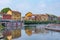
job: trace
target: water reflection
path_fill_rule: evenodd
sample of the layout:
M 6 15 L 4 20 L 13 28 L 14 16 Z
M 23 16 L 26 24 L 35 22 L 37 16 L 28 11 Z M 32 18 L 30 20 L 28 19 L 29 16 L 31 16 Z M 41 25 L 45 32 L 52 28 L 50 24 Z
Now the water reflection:
M 39 25 L 38 26 L 36 25 L 27 25 L 22 28 L 18 28 L 11 30 L 5 30 L 4 36 L 8 38 L 10 37 L 11 38 L 12 36 L 12 40 L 57 40 L 56 39 L 60 40 L 59 36 L 60 38 L 60 32 L 49 31 L 44 29 L 45 28 Z M 45 39 L 43 39 L 43 38 L 44 38 Z
M 28 29 L 25 29 L 25 33 L 29 36 L 33 35 L 32 34 L 32 30 Z
M 12 38 L 20 38 L 21 37 L 23 33 L 22 32 L 21 34 L 22 30 L 25 31 L 25 35 L 26 34 L 29 36 L 31 36 L 35 34 L 41 34 L 39 33 L 45 34 L 43 33 L 48 33 L 48 31 L 43 28 L 39 27 L 41 28 L 36 28 L 38 27 L 34 25 L 34 26 L 29 25 L 31 26 L 27 25 L 23 27 L 25 28 L 24 29 L 16 29 L 11 31 L 12 35 Z
M 33 27 L 31 26 L 25 26 L 25 33 L 29 36 L 31 36 L 32 35 Z
M 21 29 L 17 29 L 11 30 L 6 29 L 6 31 L 5 29 L 3 33 L 4 39 L 10 39 L 8 40 L 12 39 L 21 37 Z
M 21 37 L 21 30 L 19 29 L 15 29 L 17 30 L 13 30 L 11 33 L 12 33 L 12 37 L 15 38 Z
M 60 33 L 59 32 L 49 31 L 44 29 L 44 27 L 38 26 L 32 25 L 34 26 L 30 25 L 27 25 L 23 27 L 25 29 L 21 29 L 21 36 L 18 38 L 12 40 L 60 40 Z
M 48 33 L 48 31 L 43 28 L 38 28 L 35 26 L 27 26 L 29 25 L 25 26 L 25 33 L 29 36 L 31 36 L 33 34 L 44 33 Z

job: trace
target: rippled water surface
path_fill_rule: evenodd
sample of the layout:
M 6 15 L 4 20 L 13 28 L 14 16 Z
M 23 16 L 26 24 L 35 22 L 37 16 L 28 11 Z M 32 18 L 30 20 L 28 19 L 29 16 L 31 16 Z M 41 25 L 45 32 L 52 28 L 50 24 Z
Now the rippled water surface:
M 21 37 L 14 39 L 12 40 L 60 40 L 60 32 L 58 32 L 46 30 L 44 28 L 45 24 L 43 27 L 43 25 L 39 25 L 35 26 L 37 25 L 33 26 L 29 25 L 27 26 L 25 26 L 24 29 L 21 29 Z

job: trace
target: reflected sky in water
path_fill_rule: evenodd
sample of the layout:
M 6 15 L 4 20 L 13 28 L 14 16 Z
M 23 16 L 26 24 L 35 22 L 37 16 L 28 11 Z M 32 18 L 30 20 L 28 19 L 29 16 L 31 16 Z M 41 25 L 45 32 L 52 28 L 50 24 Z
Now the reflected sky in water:
M 60 40 L 60 32 L 50 31 L 44 29 L 40 27 L 38 28 L 34 26 L 29 27 L 31 26 L 25 26 L 24 30 L 21 30 L 21 37 L 14 39 L 12 40 Z M 32 32 L 29 36 L 29 34 L 32 30 Z

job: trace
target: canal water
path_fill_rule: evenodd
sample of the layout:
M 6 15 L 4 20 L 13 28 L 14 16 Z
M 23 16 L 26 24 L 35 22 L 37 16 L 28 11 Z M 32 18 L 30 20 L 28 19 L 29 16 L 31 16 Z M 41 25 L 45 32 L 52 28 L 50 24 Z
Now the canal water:
M 51 30 L 46 30 L 43 28 L 47 25 L 27 25 L 25 26 L 21 29 L 21 33 L 20 37 L 13 39 L 14 40 L 60 40 L 60 32 L 50 31 Z

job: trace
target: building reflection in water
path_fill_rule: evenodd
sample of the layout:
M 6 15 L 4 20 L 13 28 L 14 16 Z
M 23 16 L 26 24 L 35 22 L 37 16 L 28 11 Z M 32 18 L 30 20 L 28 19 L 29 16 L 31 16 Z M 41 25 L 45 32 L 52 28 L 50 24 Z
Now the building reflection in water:
M 4 37 L 8 39 L 12 38 L 11 39 L 22 37 L 21 36 L 21 29 L 17 29 L 13 30 L 5 30 L 3 33 Z
M 25 26 L 25 31 L 28 36 L 31 36 L 33 34 L 44 33 L 48 33 L 48 31 L 43 28 L 38 28 L 35 26 Z
M 27 26 L 25 26 L 25 33 L 29 36 L 33 35 L 32 34 L 32 32 L 31 27 Z
M 12 33 L 12 37 L 15 38 L 21 37 L 21 29 L 16 29 L 11 32 Z
M 3 33 L 4 37 L 9 38 L 13 37 L 12 38 L 12 39 L 15 38 L 21 37 L 21 33 L 20 22 L 18 26 L 16 22 L 11 23 L 13 22 L 7 22 L 6 24 L 6 28 L 5 28 Z
M 34 34 L 44 33 L 48 33 L 48 31 L 43 28 L 40 27 L 40 25 L 38 29 L 37 26 L 26 25 L 28 26 L 24 26 L 24 30 L 27 35 L 30 36 Z M 12 36 L 12 39 L 21 37 L 22 35 L 21 34 L 21 30 L 23 29 L 19 28 L 15 28 L 12 30 L 5 30 L 4 36 L 8 38 L 10 37 L 11 38 Z M 8 36 L 7 37 L 7 35 L 8 35 Z
M 36 27 L 35 31 L 36 35 L 38 33 L 47 33 L 48 31 L 44 29 L 40 29 L 42 28 L 38 29 Z

